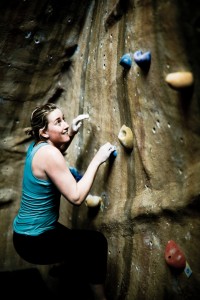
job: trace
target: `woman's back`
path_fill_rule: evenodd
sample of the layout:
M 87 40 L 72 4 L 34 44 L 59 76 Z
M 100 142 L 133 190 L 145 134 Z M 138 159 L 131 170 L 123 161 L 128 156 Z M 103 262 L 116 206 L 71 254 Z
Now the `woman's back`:
M 13 223 L 14 229 L 17 233 L 31 235 L 35 236 L 47 230 L 54 228 L 59 216 L 60 192 L 56 188 L 53 183 L 49 180 L 40 179 L 34 176 L 32 169 L 32 161 L 35 154 L 41 147 L 49 145 L 45 142 L 35 145 L 34 147 L 34 142 L 30 145 L 28 150 L 25 164 L 23 182 L 21 203 L 19 211 Z

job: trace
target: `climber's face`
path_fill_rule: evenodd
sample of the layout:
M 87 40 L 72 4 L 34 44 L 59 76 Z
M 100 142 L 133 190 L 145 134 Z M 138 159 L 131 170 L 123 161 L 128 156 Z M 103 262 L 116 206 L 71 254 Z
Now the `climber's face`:
M 47 118 L 48 120 L 48 124 L 47 129 L 41 129 L 41 133 L 40 133 L 48 142 L 49 143 L 59 148 L 62 144 L 70 141 L 70 137 L 68 134 L 69 126 L 67 122 L 66 122 L 63 114 L 61 110 L 57 108 L 48 114 Z

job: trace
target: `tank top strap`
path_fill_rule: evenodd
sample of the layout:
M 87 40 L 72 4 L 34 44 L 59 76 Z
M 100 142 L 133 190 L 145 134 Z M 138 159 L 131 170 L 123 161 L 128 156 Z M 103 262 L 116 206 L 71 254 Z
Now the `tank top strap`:
M 48 145 L 48 143 L 46 142 L 42 142 L 36 145 L 35 146 L 35 142 L 31 143 L 28 150 L 27 157 L 29 157 L 29 158 L 34 156 L 35 153 L 42 147 Z

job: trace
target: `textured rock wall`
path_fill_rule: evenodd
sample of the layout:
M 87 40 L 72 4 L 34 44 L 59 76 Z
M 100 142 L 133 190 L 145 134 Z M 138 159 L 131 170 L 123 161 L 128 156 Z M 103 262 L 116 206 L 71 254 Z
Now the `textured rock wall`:
M 49 101 L 57 103 L 63 108 L 69 122 L 79 113 L 88 113 L 90 117 L 72 144 L 65 161 L 83 173 L 94 153 L 107 140 L 116 145 L 118 154 L 115 160 L 102 166 L 90 194 L 102 196 L 105 206 L 103 210 L 88 208 L 83 204 L 78 210 L 63 200 L 61 208 L 61 221 L 68 226 L 94 228 L 102 231 L 107 236 L 109 245 L 108 275 L 106 287 L 110 299 L 197 299 L 200 279 L 200 260 L 198 251 L 200 238 L 199 203 L 200 153 L 199 82 L 200 64 L 199 57 L 200 7 L 198 1 L 127 1 L 1 1 L 0 40 L 0 62 L 1 74 L 0 97 L 1 162 L 0 226 L 1 230 L 0 243 L 0 271 L 24 269 L 30 266 L 18 258 L 14 251 L 11 238 L 12 220 L 19 206 L 24 157 L 30 140 L 25 136 L 23 129 L 29 125 L 30 113 L 37 104 Z M 179 275 L 170 270 L 164 259 L 165 246 L 170 239 L 175 240 L 181 247 L 193 272 L 189 279 L 182 271 Z M 133 61 L 131 69 L 126 71 L 119 63 L 123 54 L 130 53 L 133 59 L 133 53 L 138 50 L 151 51 L 152 59 L 149 71 L 145 72 Z M 171 88 L 165 81 L 166 74 L 179 71 L 191 71 L 194 77 L 194 84 L 190 89 L 176 90 Z M 131 128 L 133 135 L 134 148 L 130 153 L 122 146 L 118 139 L 119 130 L 123 124 Z M 49 285 L 53 284 L 44 267 L 38 267 Z

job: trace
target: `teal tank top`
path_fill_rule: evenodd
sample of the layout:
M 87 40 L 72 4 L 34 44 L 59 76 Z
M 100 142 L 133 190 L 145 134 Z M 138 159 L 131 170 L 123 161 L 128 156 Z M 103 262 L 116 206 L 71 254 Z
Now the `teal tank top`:
M 13 222 L 13 229 L 16 233 L 29 235 L 36 236 L 46 231 L 54 228 L 59 216 L 60 198 L 60 193 L 55 186 L 50 180 L 42 180 L 35 177 L 32 171 L 32 161 L 35 154 L 41 147 L 48 145 L 46 142 L 42 142 L 34 147 L 34 143 L 31 143 L 28 150 L 25 163 L 22 190 L 22 194 L 20 207 L 18 213 Z

